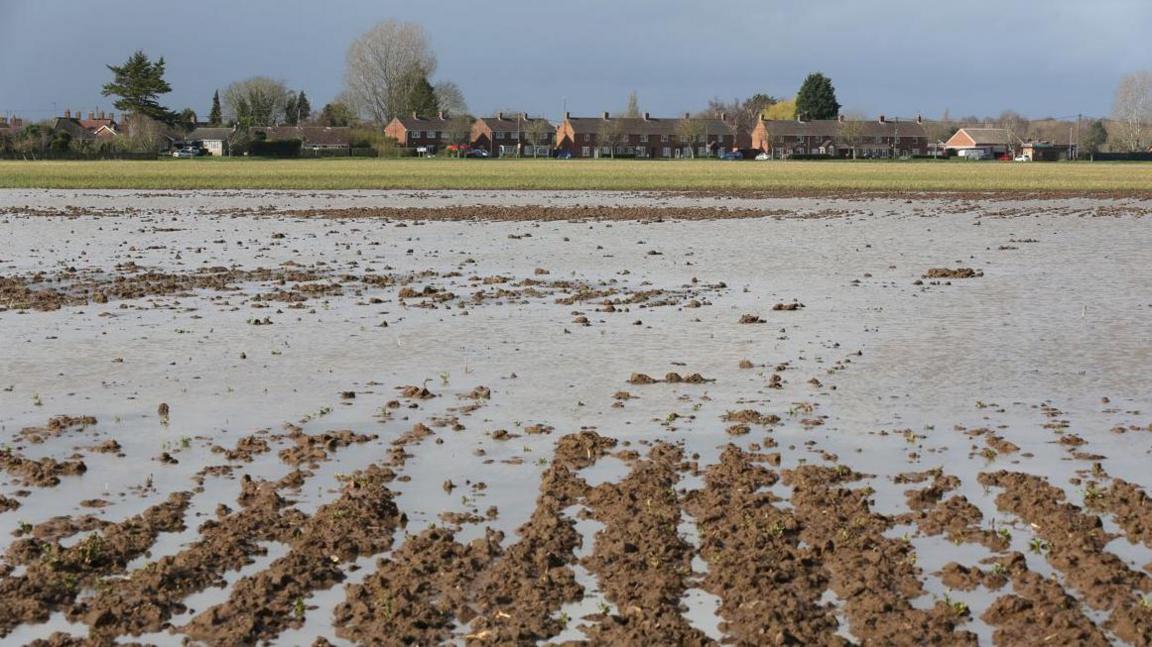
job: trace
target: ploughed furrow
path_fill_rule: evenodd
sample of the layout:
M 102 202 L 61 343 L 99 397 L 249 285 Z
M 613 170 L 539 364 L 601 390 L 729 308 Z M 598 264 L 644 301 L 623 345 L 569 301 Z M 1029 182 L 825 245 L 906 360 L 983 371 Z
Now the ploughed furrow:
M 573 471 L 590 465 L 614 445 L 615 441 L 586 430 L 560 439 L 552 464 L 543 475 L 535 509 L 530 519 L 517 530 L 519 540 L 502 553 L 477 579 L 473 593 L 477 614 L 470 624 L 469 640 L 499 644 L 533 644 L 560 634 L 565 624 L 553 616 L 566 603 L 580 601 L 585 591 L 577 582 L 571 565 L 576 562 L 575 551 L 583 542 L 572 521 L 562 511 L 587 495 L 588 485 Z
M 1091 490 L 1087 503 L 1091 508 L 1111 514 L 1117 525 L 1124 531 L 1127 538 L 1134 543 L 1142 543 L 1152 549 L 1152 500 L 1140 486 L 1124 480 L 1117 478 L 1112 480 L 1110 487 L 1103 491 Z
M 1093 608 L 1111 612 L 1105 626 L 1123 640 L 1138 645 L 1152 645 L 1152 607 L 1142 595 L 1152 592 L 1152 576 L 1132 570 L 1116 555 L 1103 549 L 1114 537 L 1104 531 L 1099 516 L 1084 513 L 1079 507 L 1065 501 L 1064 490 L 1049 484 L 1045 478 L 1017 472 L 999 471 L 991 473 L 982 473 L 979 478 L 981 484 L 1004 489 L 996 498 L 996 505 L 1001 510 L 1015 515 L 1031 525 L 1038 539 L 1034 542 L 1035 550 L 1043 552 L 1052 566 L 1061 572 L 1069 585 L 1079 591 L 1085 602 Z
M 679 448 L 661 442 L 654 445 L 647 458 L 636 462 L 627 477 L 618 483 L 605 483 L 588 490 L 587 505 L 591 516 L 606 527 L 596 532 L 593 553 L 583 560 L 585 567 L 596 576 L 606 598 L 616 606 L 617 613 L 603 617 L 597 623 L 581 627 L 593 644 L 629 644 L 705 645 L 712 643 L 703 632 L 691 626 L 684 616 L 682 597 L 687 587 L 686 580 L 691 573 L 692 547 L 677 532 L 681 516 L 681 503 L 674 489 L 679 480 L 679 466 L 683 456 Z
M 978 543 L 994 551 L 1005 551 L 1009 545 L 1008 538 L 992 530 L 981 527 L 983 513 L 963 495 L 955 495 L 944 499 L 944 495 L 958 487 L 960 482 L 957 477 L 944 474 L 941 469 L 937 468 L 926 472 L 897 475 L 897 482 L 914 482 L 931 477 L 931 483 L 923 488 L 911 489 L 904 492 L 911 511 L 895 518 L 896 522 L 904 524 L 915 524 L 922 533 L 929 536 L 945 535 L 953 543 Z
M 777 497 L 763 489 L 775 483 L 778 475 L 757 463 L 767 461 L 769 456 L 745 452 L 731 443 L 723 452 L 718 463 L 709 467 L 704 474 L 705 487 L 687 495 L 685 509 L 695 517 L 699 533 L 699 551 L 709 566 L 702 588 L 721 598 L 719 613 L 724 622 L 719 627 L 741 645 L 783 644 L 838 645 L 848 642 L 836 634 L 838 624 L 832 606 L 820 602 L 829 577 L 810 548 L 800 548 L 800 526 L 792 513 L 776 506 Z
M 565 603 L 578 601 L 584 595 L 571 567 L 582 539 L 563 509 L 582 499 L 589 487 L 573 471 L 591 464 L 616 444 L 614 440 L 586 431 L 561 437 L 552 463 L 543 475 L 535 509 L 529 520 L 518 529 L 518 542 L 502 550 L 503 534 L 489 530 L 485 537 L 465 546 L 456 542 L 451 531 L 433 528 L 407 540 L 403 546 L 378 563 L 377 570 L 360 584 L 347 586 L 346 600 L 335 608 L 334 623 L 339 637 L 367 644 L 440 644 L 453 638 L 458 621 L 472 624 L 464 639 L 479 644 L 536 644 L 561 632 L 565 625 L 553 616 Z
M 123 572 L 129 562 L 145 553 L 153 545 L 160 532 L 176 532 L 184 530 L 184 519 L 192 494 L 186 491 L 170 494 L 168 499 L 122 522 L 106 526 L 66 549 L 56 541 L 28 540 L 21 553 L 30 559 L 22 576 L 13 576 L 11 566 L 2 566 L 4 575 L 0 580 L 0 637 L 6 636 L 19 624 L 45 622 L 53 611 L 65 609 L 74 603 L 81 591 L 96 584 L 102 576 Z
M 127 579 L 105 581 L 95 596 L 76 605 L 69 613 L 69 619 L 89 624 L 91 636 L 111 637 L 126 634 L 153 633 L 166 628 L 171 617 L 188 610 L 182 601 L 191 594 L 215 586 L 225 586 L 223 574 L 251 563 L 254 556 L 267 553 L 259 542 L 287 541 L 295 528 L 305 520 L 305 515 L 294 509 L 283 510 L 289 503 L 278 495 L 274 482 L 256 482 L 245 476 L 242 484 L 241 509 L 234 512 L 222 505 L 217 508 L 217 518 L 201 524 L 199 540 L 177 554 L 166 556 L 131 573 Z
M 1010 577 L 1014 592 L 999 597 L 981 614 L 981 619 L 994 629 L 993 640 L 995 644 L 1004 647 L 1031 647 L 1037 645 L 1074 645 L 1086 647 L 1105 647 L 1111 643 L 1105 635 L 1083 612 L 1078 601 L 1067 593 L 1058 582 L 1029 570 L 1022 554 L 1015 552 L 991 560 L 997 573 Z
M 912 544 L 883 536 L 892 525 L 892 520 L 870 510 L 871 488 L 850 489 L 842 484 L 859 480 L 861 476 L 845 466 L 835 467 L 804 465 L 795 469 L 783 471 L 783 482 L 793 488 L 791 499 L 796 519 L 800 525 L 800 539 L 812 547 L 829 575 L 829 587 L 843 602 L 843 611 L 853 635 L 865 645 L 923 645 L 927 644 L 976 645 L 976 635 L 956 627 L 967 619 L 968 609 L 960 610 L 941 601 L 928 611 L 913 607 L 910 601 L 924 593 Z
M 361 556 L 379 553 L 391 546 L 394 530 L 400 523 L 400 515 L 393 501 L 393 493 L 385 486 L 396 477 L 391 469 L 374 465 L 343 478 L 344 484 L 337 500 L 322 506 L 293 533 L 288 554 L 270 564 L 267 569 L 236 582 L 227 601 L 201 613 L 181 629 L 192 638 L 216 644 L 247 644 L 274 638 L 285 629 L 302 625 L 305 608 L 303 600 L 314 591 L 330 588 L 345 578 L 342 563 Z
M 470 583 L 496 553 L 498 538 L 490 534 L 465 546 L 455 541 L 452 532 L 444 529 L 431 528 L 409 539 L 386 559 L 380 560 L 377 570 L 361 584 L 348 585 L 346 599 L 335 608 L 333 621 L 337 636 L 363 644 L 412 645 L 444 644 L 452 638 L 457 617 L 470 618 L 467 602 Z

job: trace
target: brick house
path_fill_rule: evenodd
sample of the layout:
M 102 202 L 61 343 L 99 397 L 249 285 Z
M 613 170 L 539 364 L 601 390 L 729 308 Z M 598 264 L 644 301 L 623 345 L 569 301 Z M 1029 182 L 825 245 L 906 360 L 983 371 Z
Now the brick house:
M 496 116 L 479 118 L 472 125 L 470 140 L 472 147 L 486 150 L 493 156 L 550 156 L 557 129 L 547 120 L 541 117 L 529 117 L 527 113 L 512 115 L 497 112 Z
M 854 149 L 856 158 L 886 158 L 928 154 L 929 139 L 920 116 L 913 121 L 889 120 L 882 115 L 876 120 L 848 120 L 843 117 L 827 120 L 759 120 L 752 133 L 752 148 L 776 158 L 783 159 L 798 155 L 826 155 L 834 157 L 851 157 Z
M 694 118 L 687 114 L 680 118 L 652 118 L 648 112 L 641 117 L 612 117 L 607 111 L 600 117 L 572 117 L 568 112 L 556 133 L 556 147 L 564 154 L 576 158 L 623 156 L 642 158 L 669 158 L 687 156 L 704 156 L 735 148 L 737 139 L 733 124 L 722 118 Z
M 994 158 L 1009 154 L 1023 143 L 1005 128 L 961 128 L 945 142 L 945 148 L 949 154 L 976 159 Z
M 461 118 L 453 118 L 442 112 L 435 117 L 422 117 L 416 114 L 403 118 L 397 117 L 390 121 L 384 129 L 384 134 L 396 140 L 399 146 L 405 148 L 426 148 L 428 153 L 434 153 L 442 146 L 453 143 L 452 139 L 458 139 L 458 143 L 463 143 L 470 135 L 470 131 L 457 133 L 454 131 L 461 126 Z

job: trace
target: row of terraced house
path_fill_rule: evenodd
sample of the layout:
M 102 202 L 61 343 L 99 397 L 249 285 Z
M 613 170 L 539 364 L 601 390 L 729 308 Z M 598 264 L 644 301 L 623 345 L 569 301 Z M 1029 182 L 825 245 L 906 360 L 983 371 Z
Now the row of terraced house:
M 558 155 L 576 158 L 616 157 L 667 158 L 712 156 L 725 151 L 763 152 L 776 159 L 801 155 L 824 156 L 849 156 L 854 150 L 856 157 L 903 157 L 929 154 L 930 144 L 922 120 L 891 120 L 881 116 L 878 120 L 852 121 L 843 119 L 806 121 L 796 120 L 760 120 L 750 132 L 743 132 L 724 114 L 713 117 L 653 117 L 648 112 L 638 117 L 616 116 L 606 112 L 597 117 L 579 117 L 566 113 L 558 128 L 542 117 L 532 117 L 523 113 L 512 115 L 502 113 L 476 119 L 468 129 L 468 146 L 485 150 L 494 156 L 535 156 Z M 414 115 L 394 119 L 385 127 L 385 134 L 395 139 L 401 147 L 434 152 L 454 142 L 460 142 L 463 128 L 459 121 L 442 113 L 434 117 Z

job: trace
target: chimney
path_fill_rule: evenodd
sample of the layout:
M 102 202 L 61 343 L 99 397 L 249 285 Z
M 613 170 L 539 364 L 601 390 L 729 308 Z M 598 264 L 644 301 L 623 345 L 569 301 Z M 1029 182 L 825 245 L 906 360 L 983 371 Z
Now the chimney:
M 645 112 L 644 111 L 643 116 L 644 121 L 650 121 L 651 119 L 650 114 L 649 112 Z
M 437 116 L 440 121 L 441 119 L 441 121 L 445 119 L 445 114 L 443 111 L 439 111 Z
M 923 119 L 921 114 L 917 114 L 916 119 L 917 124 L 921 124 L 923 123 Z
M 721 112 L 720 115 L 720 120 L 722 121 L 726 121 L 727 115 L 727 113 L 725 112 Z
M 419 119 L 419 116 L 417 112 L 415 111 L 413 111 L 412 116 L 413 119 Z
M 89 111 L 89 116 L 88 118 L 90 121 L 95 119 L 95 112 L 91 111 Z
M 838 114 L 837 118 L 838 122 L 843 123 L 845 122 L 845 116 L 842 114 Z
M 520 116 L 523 121 L 528 121 L 530 120 L 529 116 L 527 112 L 523 112 Z
M 565 120 L 569 120 L 571 117 L 571 113 L 568 111 L 567 110 L 564 114 L 564 118 Z
M 503 121 L 504 117 L 502 111 L 496 113 L 496 119 L 499 121 Z
M 689 119 L 691 118 L 691 114 L 689 112 L 685 112 L 684 115 L 684 119 Z
M 105 120 L 105 115 L 104 111 L 100 110 L 98 114 L 99 114 L 99 119 L 103 120 L 104 118 Z
M 879 123 L 886 123 L 886 119 L 885 115 L 881 114 L 878 119 Z
M 64 112 L 64 118 L 71 118 L 71 111 L 70 109 L 66 109 Z
M 609 113 L 608 111 L 604 111 L 603 114 L 603 118 L 604 120 L 608 120 L 610 117 Z

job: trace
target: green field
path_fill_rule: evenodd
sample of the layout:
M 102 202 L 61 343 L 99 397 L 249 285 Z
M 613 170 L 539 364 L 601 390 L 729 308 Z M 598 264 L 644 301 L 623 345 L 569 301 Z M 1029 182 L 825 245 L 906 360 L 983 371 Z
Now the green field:
M 790 193 L 858 191 L 1041 191 L 1078 193 L 1098 192 L 1152 192 L 1152 164 L 1128 163 L 1018 163 L 951 161 L 878 162 L 866 161 L 723 162 L 715 160 L 679 161 L 576 160 L 339 159 L 288 160 L 224 159 L 133 161 L 0 161 L 0 188 L 257 189 L 585 189 L 714 191 L 743 190 Z

